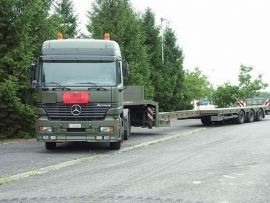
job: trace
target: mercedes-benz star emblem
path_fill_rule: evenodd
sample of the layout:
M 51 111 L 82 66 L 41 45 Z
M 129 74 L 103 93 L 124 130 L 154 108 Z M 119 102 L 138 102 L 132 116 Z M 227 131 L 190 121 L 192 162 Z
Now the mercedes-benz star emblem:
M 71 113 L 76 116 L 81 114 L 82 110 L 81 106 L 76 104 L 72 106 L 71 109 Z

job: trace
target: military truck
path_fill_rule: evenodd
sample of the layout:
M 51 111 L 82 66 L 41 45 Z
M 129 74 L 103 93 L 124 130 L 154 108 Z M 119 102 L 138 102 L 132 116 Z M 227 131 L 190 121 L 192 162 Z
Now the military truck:
M 131 126 L 138 126 L 151 128 L 154 127 L 169 126 L 169 120 L 156 117 L 158 114 L 158 102 L 144 100 L 144 96 L 143 87 L 127 87 L 127 79 L 129 74 L 128 63 L 122 59 L 120 48 L 118 43 L 109 39 L 109 35 L 106 33 L 104 39 L 100 40 L 90 39 L 62 39 L 61 34 L 58 40 L 49 40 L 44 42 L 42 48 L 41 53 L 35 64 L 32 64 L 30 68 L 30 83 L 31 89 L 35 91 L 37 106 L 35 114 L 36 120 L 36 137 L 37 141 L 45 142 L 45 146 L 48 151 L 56 148 L 56 143 L 81 141 L 110 143 L 110 148 L 116 150 L 120 149 L 122 141 L 126 140 L 130 137 Z
M 52 150 L 56 148 L 56 143 L 71 142 L 86 142 L 109 143 L 111 149 L 119 150 L 123 141 L 128 139 L 131 133 L 131 126 L 152 128 L 153 127 L 165 127 L 170 126 L 170 119 L 201 119 L 202 125 L 210 125 L 216 122 L 230 121 L 240 124 L 245 122 L 261 121 L 265 116 L 265 112 L 270 107 L 260 106 L 226 108 L 189 110 L 168 112 L 159 112 L 159 107 L 157 102 L 144 99 L 144 90 L 142 86 L 127 86 L 129 72 L 128 63 L 122 59 L 120 48 L 118 43 L 109 39 L 109 35 L 106 33 L 104 39 L 100 40 L 90 39 L 69 39 L 49 40 L 44 42 L 42 48 L 41 53 L 35 64 L 30 65 L 30 86 L 36 95 L 37 108 L 35 113 L 36 121 L 36 137 L 37 141 L 44 142 L 47 150 Z

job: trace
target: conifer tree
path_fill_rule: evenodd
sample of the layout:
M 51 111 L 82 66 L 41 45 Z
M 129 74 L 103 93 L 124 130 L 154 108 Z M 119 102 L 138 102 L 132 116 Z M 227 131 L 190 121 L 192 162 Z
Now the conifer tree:
M 140 85 L 144 86 L 145 90 L 145 97 L 148 99 L 152 99 L 154 94 L 153 89 L 150 78 L 150 70 L 149 57 L 147 52 L 147 48 L 144 44 L 145 40 L 145 34 L 142 29 L 142 24 L 141 20 L 134 11 L 129 0 L 96 0 L 92 5 L 92 9 L 89 13 L 89 24 L 87 27 L 93 38 L 97 39 L 101 39 L 105 33 L 110 33 L 111 39 L 119 43 L 121 48 L 122 54 L 123 59 L 127 60 L 130 68 L 129 85 Z
M 75 14 L 74 6 L 72 1 L 70 0 L 57 0 L 55 4 L 55 10 L 54 14 L 56 18 L 56 15 L 59 19 L 58 32 L 60 32 L 63 34 L 64 38 L 73 38 L 77 37 L 78 33 L 77 26 L 78 28 L 78 15 Z
M 28 94 L 29 84 L 29 67 L 34 58 L 36 58 L 40 50 L 41 45 L 44 40 L 50 38 L 51 28 L 52 23 L 49 14 L 49 10 L 51 5 L 51 1 L 37 0 L 32 1 L 24 0 L 0 0 L 1 7 L 0 8 L 0 62 L 0 72 L 1 76 L 0 81 L 0 121 L 0 139 L 19 137 L 29 137 L 33 135 L 34 125 L 34 115 L 33 98 Z

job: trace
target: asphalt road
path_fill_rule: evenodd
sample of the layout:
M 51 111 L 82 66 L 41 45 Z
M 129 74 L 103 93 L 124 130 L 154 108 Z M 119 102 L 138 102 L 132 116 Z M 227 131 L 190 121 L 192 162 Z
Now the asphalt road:
M 224 203 L 237 202 L 270 202 L 270 150 L 270 139 L 269 135 L 270 127 L 270 119 L 268 115 L 263 121 L 239 125 L 220 125 L 205 129 L 200 124 L 199 120 L 185 120 L 172 122 L 173 127 L 154 129 L 132 129 L 134 133 L 130 139 L 122 145 L 122 149 L 130 149 L 115 154 L 106 146 L 84 144 L 76 145 L 60 145 L 56 151 L 45 151 L 43 144 L 33 141 L 2 145 L 0 147 L 1 178 L 33 170 L 33 174 L 21 179 L 12 182 L 4 183 L 0 186 L 0 202 L 193 202 L 200 203 L 217 202 Z M 58 170 L 49 170 L 40 174 L 34 172 L 43 167 L 65 162 L 72 160 L 83 160 L 69 167 L 62 167 Z M 149 142 L 143 147 L 139 144 Z M 171 137 L 168 141 L 161 139 Z M 186 133 L 196 130 L 196 133 Z M 87 156 L 92 158 L 86 160 Z
M 90 143 L 78 143 L 58 144 L 56 150 L 51 151 L 47 151 L 43 142 L 38 142 L 34 139 L 24 142 L 15 143 L 11 143 L 0 145 L 0 161 L 1 165 L 0 170 L 0 177 L 10 176 L 48 166 L 72 160 L 77 160 L 86 157 L 109 153 L 114 151 L 109 148 L 109 144 L 105 144 L 99 143 L 100 144 Z M 171 127 L 157 128 L 150 129 L 146 128 L 132 128 L 131 132 L 132 134 L 129 139 L 122 144 L 122 148 L 128 147 L 170 136 L 178 133 L 185 132 L 189 132 L 193 130 L 203 128 L 201 124 L 200 120 L 183 120 L 179 121 L 175 120 L 172 120 Z

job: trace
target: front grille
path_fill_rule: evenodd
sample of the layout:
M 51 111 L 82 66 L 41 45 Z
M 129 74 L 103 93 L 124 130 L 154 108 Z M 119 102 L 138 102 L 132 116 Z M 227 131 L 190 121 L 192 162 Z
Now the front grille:
M 85 132 L 85 128 L 69 128 L 68 127 L 67 132 Z
M 42 104 L 40 103 L 36 106 L 39 108 L 43 108 L 48 116 L 49 120 L 72 121 L 95 121 L 104 120 L 107 113 L 110 108 L 115 108 L 117 107 L 117 103 L 99 103 L 79 104 L 81 108 L 81 113 L 78 115 L 74 115 L 71 113 L 71 109 L 73 105 L 67 105 L 62 103 L 48 104 Z

